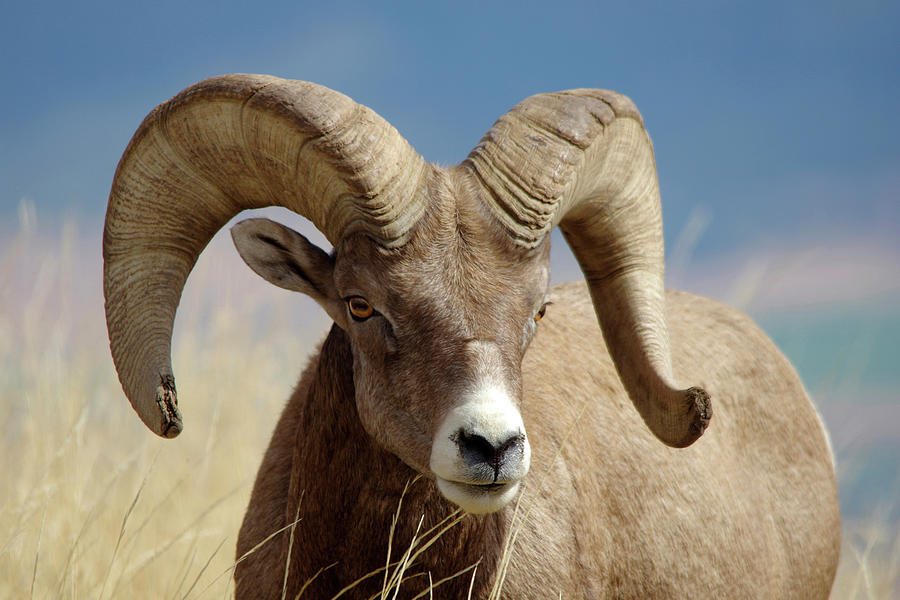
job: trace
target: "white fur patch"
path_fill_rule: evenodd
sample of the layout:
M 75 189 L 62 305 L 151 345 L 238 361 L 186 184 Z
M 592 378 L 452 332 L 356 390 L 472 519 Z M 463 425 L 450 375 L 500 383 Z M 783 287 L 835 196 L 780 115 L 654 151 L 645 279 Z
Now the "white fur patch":
M 493 512 L 505 506 L 515 495 L 520 480 L 527 474 L 530 464 L 530 449 L 521 415 L 509 396 L 505 391 L 493 385 L 488 385 L 465 397 L 463 402 L 448 413 L 439 428 L 433 442 L 430 460 L 430 468 L 437 478 L 438 487 L 444 496 L 468 512 L 475 513 Z M 497 448 L 515 436 L 523 437 L 521 458 L 501 470 L 502 475 L 496 482 L 485 481 L 475 473 L 462 457 L 458 444 L 460 430 L 469 436 L 480 436 Z M 488 488 L 483 484 L 498 484 Z
M 443 496 L 467 512 L 473 514 L 484 514 L 494 512 L 506 506 L 515 496 L 519 488 L 519 482 L 508 483 L 500 489 L 482 490 L 469 485 L 453 482 L 438 478 L 437 485 Z

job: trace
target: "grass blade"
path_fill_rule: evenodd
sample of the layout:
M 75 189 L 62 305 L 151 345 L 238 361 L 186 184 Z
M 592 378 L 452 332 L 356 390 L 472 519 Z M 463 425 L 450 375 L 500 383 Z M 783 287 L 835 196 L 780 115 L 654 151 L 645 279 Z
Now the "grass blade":
M 34 590 L 39 561 L 42 537 L 46 518 L 46 505 L 45 505 L 42 516 L 41 525 L 39 531 L 36 550 L 30 590 L 30 598 L 34 599 Z
M 186 599 L 194 588 L 203 574 L 205 572 L 212 560 L 224 544 L 227 538 L 223 539 L 210 556 L 204 565 L 200 570 L 197 575 L 190 587 L 182 597 L 182 600 L 186 600 Z

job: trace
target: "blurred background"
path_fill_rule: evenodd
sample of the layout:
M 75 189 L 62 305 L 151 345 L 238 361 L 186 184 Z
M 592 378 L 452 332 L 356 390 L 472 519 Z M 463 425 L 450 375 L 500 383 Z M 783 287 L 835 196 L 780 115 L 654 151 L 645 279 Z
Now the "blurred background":
M 62 431 L 84 422 L 84 410 L 120 412 L 134 436 L 146 436 L 118 390 L 106 344 L 102 310 L 100 239 L 107 195 L 117 161 L 139 123 L 153 107 L 199 79 L 228 72 L 262 73 L 323 83 L 371 107 L 396 127 L 427 160 L 447 165 L 461 161 L 498 116 L 530 94 L 579 87 L 604 87 L 625 93 L 638 104 L 654 142 L 665 213 L 668 285 L 721 299 L 752 314 L 794 363 L 827 422 L 835 449 L 845 525 L 845 562 L 858 579 L 847 595 L 872 589 L 870 566 L 886 564 L 895 583 L 900 557 L 900 103 L 900 3 L 883 0 L 620 2 L 260 2 L 36 2 L 5 5 L 0 28 L 0 262 L 0 355 L 3 359 L 0 401 L 7 440 L 24 440 L 42 402 L 41 381 L 51 371 L 71 393 L 71 369 L 87 360 L 90 374 Z M 230 334 L 261 340 L 238 358 L 255 370 L 273 357 L 290 357 L 259 412 L 240 416 L 264 422 L 245 475 L 251 477 L 268 433 L 308 351 L 328 325 L 314 304 L 258 282 L 240 262 L 223 232 L 213 242 L 190 279 L 175 328 L 187 362 L 212 351 L 204 343 L 231 344 Z M 5 512 L 34 501 L 0 542 L 0 557 L 20 545 L 33 591 L 49 564 L 36 558 L 52 492 L 35 501 L 41 481 L 6 480 Z M 555 238 L 553 265 L 556 282 L 581 277 L 561 238 Z M 56 448 L 32 456 L 34 470 L 47 469 L 68 438 L 63 434 Z M 310 225 L 284 212 L 275 217 L 309 234 Z M 176 357 L 175 370 L 184 386 L 198 374 L 185 374 Z M 100 596 L 110 589 L 113 551 Z M 290 332 L 292 339 L 272 341 L 271 331 Z

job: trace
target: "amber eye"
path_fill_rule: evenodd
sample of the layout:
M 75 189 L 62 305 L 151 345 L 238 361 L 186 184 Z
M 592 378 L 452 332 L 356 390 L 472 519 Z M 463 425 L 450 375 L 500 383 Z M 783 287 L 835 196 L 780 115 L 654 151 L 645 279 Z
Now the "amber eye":
M 539 322 L 544 316 L 546 312 L 547 307 L 549 303 L 545 303 L 538 311 L 534 316 L 534 320 L 535 322 Z
M 353 318 L 358 321 L 362 321 L 372 316 L 375 312 L 371 304 L 363 298 L 358 296 L 354 296 L 347 299 L 348 308 L 352 317 Z

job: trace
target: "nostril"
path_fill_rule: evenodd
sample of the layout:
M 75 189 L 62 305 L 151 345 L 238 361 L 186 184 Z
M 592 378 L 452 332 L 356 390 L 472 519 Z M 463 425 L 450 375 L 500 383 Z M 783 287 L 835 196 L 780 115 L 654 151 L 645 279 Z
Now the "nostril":
M 461 430 L 457 433 L 456 440 L 461 452 L 468 462 L 473 463 L 490 463 L 494 462 L 496 454 L 496 450 L 494 446 L 483 437 L 476 434 L 467 434 L 465 431 Z
M 509 456 L 523 455 L 524 435 L 518 434 L 511 436 L 499 445 L 495 445 L 479 434 L 468 433 L 461 429 L 457 433 L 454 439 L 458 446 L 462 456 L 468 464 L 473 466 L 486 465 L 491 468 L 493 481 L 497 479 L 501 468 Z
M 496 454 L 502 458 L 509 454 L 522 453 L 525 438 L 524 435 L 518 434 L 508 439 L 496 449 Z

